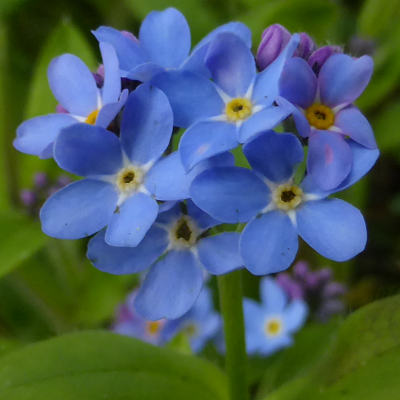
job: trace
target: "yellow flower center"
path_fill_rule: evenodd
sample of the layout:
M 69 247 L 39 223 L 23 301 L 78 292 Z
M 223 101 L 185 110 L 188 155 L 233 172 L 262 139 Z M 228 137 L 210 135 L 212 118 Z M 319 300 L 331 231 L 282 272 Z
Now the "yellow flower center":
M 253 106 L 249 99 L 243 98 L 235 98 L 228 103 L 225 110 L 228 121 L 235 122 L 247 119 L 252 113 Z
M 198 229 L 194 221 L 190 218 L 186 216 L 182 216 L 179 220 L 177 220 L 170 231 L 170 241 L 173 247 L 178 248 L 187 248 L 193 246 L 196 242 L 198 234 Z
M 289 184 L 284 184 L 277 187 L 273 195 L 273 199 L 277 207 L 278 208 L 284 211 L 288 211 L 294 209 L 302 202 L 303 196 L 303 192 L 301 188 L 295 185 Z
M 268 320 L 267 320 L 265 324 L 264 329 L 265 333 L 269 336 L 276 336 L 280 334 L 282 330 L 282 322 L 280 319 L 276 318 L 272 318 Z
M 133 166 L 129 166 L 124 168 L 117 174 L 116 183 L 119 190 L 124 193 L 128 193 L 135 190 L 141 184 L 143 177 L 143 172 L 138 168 Z
M 160 329 L 161 329 L 161 325 L 160 321 L 147 321 L 146 324 L 146 331 L 149 335 L 153 336 L 159 333 Z
M 92 125 L 94 125 L 96 122 L 99 112 L 99 111 L 97 108 L 95 111 L 91 112 L 88 116 L 85 121 L 85 123 Z
M 314 104 L 307 108 L 305 112 L 306 113 L 306 117 L 311 126 L 315 127 L 315 128 L 324 130 L 330 128 L 334 123 L 335 117 L 334 113 L 332 109 L 322 104 Z

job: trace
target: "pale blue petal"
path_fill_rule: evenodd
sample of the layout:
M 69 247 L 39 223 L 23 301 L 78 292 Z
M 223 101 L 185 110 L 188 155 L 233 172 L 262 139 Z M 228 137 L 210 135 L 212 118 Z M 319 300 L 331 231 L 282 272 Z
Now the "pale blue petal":
M 108 43 L 104 42 L 100 42 L 100 51 L 101 51 L 104 68 L 104 82 L 103 86 L 101 90 L 102 94 L 102 100 L 103 104 L 114 103 L 118 101 L 121 91 L 121 81 L 118 58 L 116 53 L 112 45 Z
M 304 301 L 300 300 L 293 300 L 286 308 L 283 314 L 284 324 L 286 331 L 290 333 L 293 333 L 299 330 L 304 324 L 307 318 L 308 314 L 308 306 Z
M 264 307 L 269 313 L 273 314 L 277 313 L 281 314 L 285 308 L 287 301 L 287 296 L 282 288 L 278 284 L 273 278 L 266 277 L 261 280 L 260 285 L 260 296 Z

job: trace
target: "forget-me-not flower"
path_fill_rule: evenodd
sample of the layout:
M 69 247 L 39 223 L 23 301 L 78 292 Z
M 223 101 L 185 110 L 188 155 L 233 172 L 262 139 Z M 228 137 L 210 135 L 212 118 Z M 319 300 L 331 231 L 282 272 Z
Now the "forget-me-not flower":
M 117 56 L 111 44 L 101 42 L 100 46 L 104 67 L 104 82 L 101 88 L 97 87 L 95 78 L 83 61 L 73 54 L 65 54 L 55 58 L 50 64 L 48 70 L 48 79 L 51 90 L 61 106 L 64 112 L 35 117 L 24 122 L 17 128 L 17 137 L 14 141 L 14 146 L 22 152 L 39 156 L 43 158 L 53 157 L 53 145 L 62 129 L 80 122 L 106 128 L 119 113 L 125 102 L 128 94 L 128 90 L 121 91 L 121 81 Z

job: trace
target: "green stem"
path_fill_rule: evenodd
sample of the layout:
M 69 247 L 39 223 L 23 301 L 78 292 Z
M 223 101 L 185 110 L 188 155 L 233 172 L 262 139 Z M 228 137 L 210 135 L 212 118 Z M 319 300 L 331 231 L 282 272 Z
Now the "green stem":
M 242 290 L 241 271 L 234 271 L 234 272 L 218 277 L 218 282 L 221 310 L 224 321 L 224 329 L 226 349 L 226 370 L 229 380 L 230 400 L 248 400 L 247 375 L 247 360 L 245 344 L 244 325 L 242 298 Z

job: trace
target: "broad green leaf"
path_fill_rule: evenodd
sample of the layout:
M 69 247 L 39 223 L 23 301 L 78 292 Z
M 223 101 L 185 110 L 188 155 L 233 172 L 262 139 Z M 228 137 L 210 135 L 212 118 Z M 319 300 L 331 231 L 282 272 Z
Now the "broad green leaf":
M 391 34 L 394 25 L 397 24 L 400 18 L 400 0 L 387 0 L 383 2 L 380 0 L 366 0 L 362 8 L 359 18 L 359 30 L 362 35 L 373 37 L 381 37 L 385 38 L 386 33 L 390 32 Z
M 6 274 L 21 264 L 25 260 L 31 256 L 45 244 L 46 238 L 44 234 L 41 231 L 39 224 L 31 219 L 15 213 L 9 213 L 5 214 L 0 214 L 0 277 Z
M 178 400 L 227 400 L 226 378 L 214 365 L 195 357 L 183 355 L 165 348 L 157 348 L 134 339 L 105 332 L 81 332 L 60 337 L 28 346 L 20 350 L 2 357 L 0 363 L 0 398 L 11 400 L 54 400 L 90 400 L 94 399 L 133 400 L 171 399 Z
M 309 374 L 285 385 L 269 395 L 268 400 L 298 400 L 306 398 L 310 400 L 317 399 L 325 400 L 338 399 L 359 399 L 370 400 L 378 398 L 386 400 L 393 399 L 393 395 L 400 392 L 400 381 L 398 377 L 398 369 L 400 365 L 400 315 L 398 311 L 400 304 L 400 295 L 375 302 L 357 311 L 348 317 L 339 329 L 337 337 L 327 351 L 326 356 L 321 358 Z
M 257 46 L 262 33 L 265 28 L 270 25 L 278 22 L 286 27 L 293 32 L 305 31 L 319 41 L 326 41 L 327 37 L 333 38 L 329 34 L 337 21 L 339 16 L 339 9 L 338 5 L 331 1 L 323 0 L 310 0 L 306 2 L 302 0 L 288 0 L 284 1 L 278 0 L 269 0 L 271 1 L 261 2 L 259 6 L 251 8 L 248 13 L 240 16 L 240 19 L 247 24 L 252 29 L 254 46 Z

